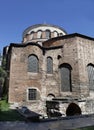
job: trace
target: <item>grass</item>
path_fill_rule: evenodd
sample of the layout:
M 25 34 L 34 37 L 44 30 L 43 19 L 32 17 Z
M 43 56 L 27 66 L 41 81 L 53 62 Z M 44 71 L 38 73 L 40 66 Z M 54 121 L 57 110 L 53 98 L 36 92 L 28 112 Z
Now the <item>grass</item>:
M 94 130 L 94 126 L 90 126 L 86 127 L 77 129 L 74 130 Z
M 9 105 L 6 100 L 1 100 L 0 103 L 0 121 L 24 121 L 24 118 L 15 110 L 10 109 L 9 106 Z

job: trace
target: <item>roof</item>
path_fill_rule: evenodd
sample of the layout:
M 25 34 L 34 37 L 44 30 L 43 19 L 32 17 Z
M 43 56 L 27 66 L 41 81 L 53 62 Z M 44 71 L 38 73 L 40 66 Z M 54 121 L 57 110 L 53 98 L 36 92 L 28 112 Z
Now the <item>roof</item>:
M 56 25 L 46 24 L 37 24 L 30 26 L 24 30 L 23 35 L 24 38 L 24 35 L 28 33 L 28 31 L 29 31 L 35 28 L 44 26 L 48 27 L 52 27 L 60 29 L 62 31 L 67 34 L 67 32 L 62 28 Z
M 77 33 L 73 33 L 73 34 L 64 35 L 59 37 L 52 38 L 42 43 L 45 44 L 48 42 L 53 42 L 57 40 L 70 38 L 75 37 L 79 37 L 83 38 L 94 41 L 94 38 L 87 36 Z M 38 43 L 30 42 L 26 44 L 18 43 L 20 44 L 16 43 L 11 43 L 9 47 L 9 49 L 10 51 L 12 47 L 25 47 L 29 45 L 37 46 L 41 49 L 43 50 L 56 49 L 61 48 L 60 44 L 59 46 L 51 47 L 47 48 L 39 45 Z

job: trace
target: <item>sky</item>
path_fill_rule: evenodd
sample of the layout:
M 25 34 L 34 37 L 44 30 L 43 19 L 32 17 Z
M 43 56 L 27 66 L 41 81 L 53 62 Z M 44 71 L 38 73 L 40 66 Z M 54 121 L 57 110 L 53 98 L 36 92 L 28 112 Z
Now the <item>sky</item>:
M 22 34 L 25 29 L 30 26 L 37 24 L 51 24 L 60 26 L 62 28 L 67 31 L 68 34 L 75 33 L 75 32 L 92 37 L 94 37 L 94 0 L 0 0 L 0 50 L 2 53 L 3 48 L 11 43 L 21 43 L 22 39 Z

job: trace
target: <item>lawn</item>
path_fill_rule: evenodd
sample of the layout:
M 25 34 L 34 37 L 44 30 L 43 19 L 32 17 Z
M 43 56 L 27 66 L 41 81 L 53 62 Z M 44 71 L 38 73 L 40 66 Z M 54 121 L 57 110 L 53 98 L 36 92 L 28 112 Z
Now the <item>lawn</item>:
M 94 126 L 90 126 L 86 127 L 77 129 L 74 130 L 94 130 Z
M 6 100 L 1 100 L 0 103 L 0 121 L 24 121 L 24 118 L 15 110 L 10 109 L 9 106 L 9 105 Z

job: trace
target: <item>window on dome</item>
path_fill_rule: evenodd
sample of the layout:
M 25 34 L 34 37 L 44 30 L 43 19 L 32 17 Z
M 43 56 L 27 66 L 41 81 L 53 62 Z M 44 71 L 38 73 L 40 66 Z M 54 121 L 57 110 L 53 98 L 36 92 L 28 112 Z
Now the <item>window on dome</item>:
M 58 34 L 55 30 L 54 32 L 54 37 L 57 37 L 58 35 Z
M 58 35 L 63 36 L 63 34 L 61 33 Z
M 46 30 L 45 34 L 46 32 L 46 37 L 47 39 L 51 38 L 51 34 L 50 30 Z
M 30 39 L 34 39 L 34 32 L 31 32 L 30 35 Z
M 42 31 L 38 31 L 37 34 L 37 38 L 42 38 Z

